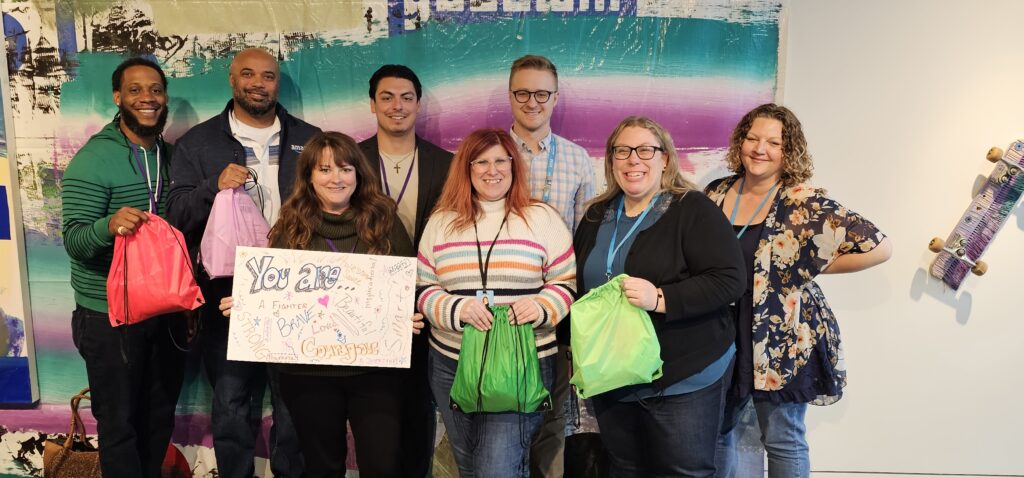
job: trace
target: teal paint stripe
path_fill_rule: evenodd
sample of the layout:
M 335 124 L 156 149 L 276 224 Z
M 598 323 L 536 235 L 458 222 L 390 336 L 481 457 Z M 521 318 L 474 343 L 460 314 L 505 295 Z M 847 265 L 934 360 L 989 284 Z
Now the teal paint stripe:
M 551 16 L 526 19 L 503 19 L 486 23 L 462 24 L 427 23 L 420 31 L 378 40 L 367 45 L 312 40 L 282 63 L 281 101 L 287 105 L 324 105 L 339 101 L 367 100 L 368 78 L 383 63 L 403 63 L 414 69 L 428 89 L 433 85 L 479 77 L 504 77 L 513 59 L 527 53 L 544 54 L 557 64 L 562 77 L 599 76 L 628 73 L 654 76 L 729 77 L 773 82 L 778 64 L 778 23 L 739 23 L 702 19 L 636 17 L 608 18 Z M 204 119 L 220 109 L 231 96 L 227 78 L 230 58 L 209 59 L 191 58 L 187 77 L 170 79 L 172 124 L 178 114 L 181 120 Z M 62 87 L 62 110 L 66 112 L 93 112 L 112 117 L 116 110 L 110 99 L 110 75 L 122 58 L 114 53 L 79 53 L 78 77 Z

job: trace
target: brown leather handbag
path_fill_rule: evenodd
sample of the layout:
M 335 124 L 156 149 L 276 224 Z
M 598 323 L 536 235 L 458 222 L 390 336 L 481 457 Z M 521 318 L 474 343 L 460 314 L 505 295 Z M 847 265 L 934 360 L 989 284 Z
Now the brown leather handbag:
M 43 458 L 44 478 L 101 478 L 98 449 L 87 442 L 85 428 L 78 411 L 79 404 L 82 399 L 89 400 L 89 388 L 85 388 L 71 399 L 71 421 L 69 431 L 66 438 L 62 444 L 54 440 L 47 440 L 44 445 Z

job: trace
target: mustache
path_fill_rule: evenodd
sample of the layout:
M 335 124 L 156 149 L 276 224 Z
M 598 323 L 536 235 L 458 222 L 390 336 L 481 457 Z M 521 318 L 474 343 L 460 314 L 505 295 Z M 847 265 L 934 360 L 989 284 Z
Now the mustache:
M 124 120 L 125 125 L 130 130 L 136 134 L 143 137 L 154 136 L 161 134 L 166 124 L 168 116 L 168 110 L 165 105 L 156 104 L 155 107 L 159 109 L 159 115 L 155 124 L 151 126 L 142 125 L 133 112 L 123 105 L 119 105 L 118 110 L 118 117 Z

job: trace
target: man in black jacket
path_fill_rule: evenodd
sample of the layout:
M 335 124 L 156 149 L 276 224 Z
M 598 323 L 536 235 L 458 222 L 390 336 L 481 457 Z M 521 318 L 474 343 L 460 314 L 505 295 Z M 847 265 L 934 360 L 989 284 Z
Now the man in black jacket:
M 397 202 L 400 220 L 417 247 L 426 222 L 441 193 L 453 154 L 417 136 L 415 132 L 415 122 L 422 94 L 422 86 L 414 71 L 403 65 L 384 65 L 373 74 L 369 81 L 370 108 L 377 118 L 377 134 L 358 144 L 370 161 L 377 164 L 384 192 Z M 410 378 L 406 383 L 402 438 L 403 476 L 419 478 L 427 476 L 430 470 L 436 419 L 427 376 L 427 334 L 422 333 L 413 337 Z
M 192 128 L 179 140 L 175 158 L 170 170 L 171 186 L 168 201 L 168 220 L 185 235 L 192 257 L 196 258 L 214 198 L 219 191 L 244 186 L 272 225 L 293 187 L 296 161 L 306 141 L 321 130 L 290 115 L 277 101 L 280 71 L 276 59 L 265 50 L 253 48 L 239 52 L 232 61 L 229 78 L 234 97 L 220 114 Z M 202 325 L 200 340 L 207 377 L 213 389 L 212 434 L 219 475 L 223 478 L 252 477 L 254 473 L 254 454 L 262 417 L 263 396 L 269 378 L 266 364 L 226 360 L 228 321 L 217 308 L 222 298 L 231 294 L 232 278 L 211 279 L 202 271 L 199 280 L 207 302 L 200 310 Z M 272 375 L 270 379 L 273 420 L 270 436 L 271 469 L 275 477 L 299 477 L 303 471 L 300 447 L 288 414 L 276 391 L 277 381 Z

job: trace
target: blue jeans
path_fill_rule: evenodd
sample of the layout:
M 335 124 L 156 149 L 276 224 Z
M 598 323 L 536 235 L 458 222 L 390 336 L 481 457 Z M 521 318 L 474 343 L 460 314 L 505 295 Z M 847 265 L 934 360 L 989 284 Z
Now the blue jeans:
M 522 413 L 465 413 L 450 408 L 450 394 L 458 362 L 442 355 L 432 348 L 429 352 L 428 364 L 430 384 L 436 402 L 441 413 L 461 478 L 472 478 L 529 477 L 529 449 L 534 436 L 544 419 L 544 412 Z M 545 387 L 550 391 L 554 381 L 554 356 L 540 359 L 541 376 Z
M 263 416 L 263 399 L 269 382 L 271 392 L 272 420 L 269 441 L 269 454 L 271 470 L 274 476 L 279 478 L 300 477 L 303 471 L 302 455 L 298 437 L 280 393 L 276 368 L 262 363 L 226 360 L 229 319 L 222 316 L 217 308 L 221 296 L 230 294 L 231 280 L 211 280 L 208 288 L 203 290 L 209 302 L 201 308 L 203 361 L 207 377 L 213 391 L 213 403 L 211 409 L 211 429 L 219 478 L 250 478 L 254 476 L 254 459 Z
M 712 477 L 715 471 L 716 444 L 733 367 L 731 363 L 726 372 L 712 385 L 693 392 L 676 395 L 654 397 L 635 402 L 621 402 L 605 394 L 593 397 L 593 403 L 603 442 L 608 451 L 612 477 Z
M 754 399 L 753 406 L 761 432 L 761 440 L 767 454 L 768 462 L 768 475 L 772 478 L 805 478 L 810 476 L 809 454 L 804 419 L 808 404 L 786 402 L 774 403 L 769 400 Z M 717 478 L 732 478 L 737 475 L 737 457 L 735 447 L 735 428 L 744 409 L 752 401 L 750 396 L 738 400 L 730 393 L 719 439 L 716 463 L 718 469 Z

